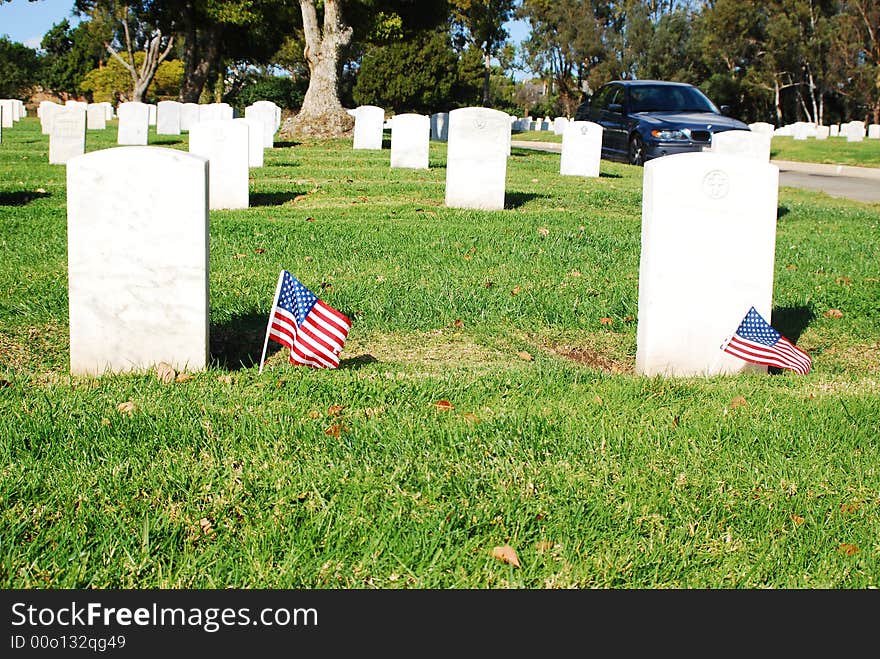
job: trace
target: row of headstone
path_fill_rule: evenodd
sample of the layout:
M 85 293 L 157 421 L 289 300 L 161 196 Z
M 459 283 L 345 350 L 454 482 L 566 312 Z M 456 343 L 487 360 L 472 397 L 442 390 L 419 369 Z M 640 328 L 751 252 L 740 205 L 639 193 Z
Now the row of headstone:
M 0 117 L 0 128 L 10 128 L 14 126 L 14 123 L 20 121 L 23 117 L 27 116 L 27 111 L 23 101 L 16 99 L 0 99 L 0 113 L 3 113 Z
M 846 137 L 848 142 L 859 142 L 866 138 L 871 139 L 880 139 L 880 124 L 871 124 L 866 127 L 865 122 L 856 120 L 844 123 L 827 125 L 820 125 L 810 122 L 796 122 L 773 129 L 772 135 L 792 137 L 796 140 L 806 140 L 810 138 L 821 140 L 831 137 Z
M 759 127 L 757 130 L 731 130 L 714 133 L 708 151 L 714 153 L 741 156 L 757 159 L 763 162 L 769 162 L 770 158 L 772 137 L 772 131 L 768 131 Z

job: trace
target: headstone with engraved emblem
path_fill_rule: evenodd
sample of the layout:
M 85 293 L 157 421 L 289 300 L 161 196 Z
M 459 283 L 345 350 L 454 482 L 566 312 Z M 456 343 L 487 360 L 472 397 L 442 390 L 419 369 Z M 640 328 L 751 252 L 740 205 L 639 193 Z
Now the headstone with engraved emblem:
M 453 110 L 449 113 L 449 127 L 445 192 L 445 205 L 449 207 L 491 210 L 504 209 L 507 164 L 511 135 L 510 117 L 502 111 L 480 107 L 466 107 Z

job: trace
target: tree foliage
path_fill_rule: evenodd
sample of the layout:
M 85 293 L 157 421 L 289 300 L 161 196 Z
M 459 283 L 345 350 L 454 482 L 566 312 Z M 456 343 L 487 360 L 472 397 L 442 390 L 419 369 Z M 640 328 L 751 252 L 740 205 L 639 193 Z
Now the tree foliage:
M 13 41 L 4 36 L 0 36 L 0 98 L 22 98 L 33 85 L 37 77 L 39 69 L 39 60 L 35 50 Z
M 129 70 L 115 58 L 109 60 L 106 64 L 87 73 L 79 86 L 79 90 L 88 96 L 94 102 L 110 102 L 114 104 L 133 100 L 130 96 L 131 79 Z M 153 103 L 163 100 L 177 100 L 183 77 L 183 63 L 179 60 L 166 60 L 159 65 L 149 87 L 142 98 L 142 102 Z M 141 66 L 145 55 L 139 51 L 134 53 L 135 66 Z
M 108 37 L 97 32 L 92 22 L 84 22 L 71 29 L 69 20 L 65 19 L 53 26 L 44 36 L 41 42 L 41 48 L 43 52 L 41 83 L 43 87 L 65 98 L 78 95 L 80 83 L 88 72 L 99 66 L 107 56 L 103 43 Z

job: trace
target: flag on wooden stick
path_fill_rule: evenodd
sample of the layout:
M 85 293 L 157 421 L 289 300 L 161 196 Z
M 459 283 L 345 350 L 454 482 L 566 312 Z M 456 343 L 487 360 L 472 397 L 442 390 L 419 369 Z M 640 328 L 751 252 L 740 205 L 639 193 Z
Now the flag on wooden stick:
M 749 362 L 793 370 L 803 376 L 811 370 L 811 359 L 808 354 L 798 348 L 779 333 L 757 312 L 755 308 L 751 307 L 734 334 L 721 345 L 722 350 Z

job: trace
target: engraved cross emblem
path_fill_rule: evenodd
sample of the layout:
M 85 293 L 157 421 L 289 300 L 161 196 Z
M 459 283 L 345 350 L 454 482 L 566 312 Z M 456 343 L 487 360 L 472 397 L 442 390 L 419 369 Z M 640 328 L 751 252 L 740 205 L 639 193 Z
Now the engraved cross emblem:
M 720 170 L 712 170 L 705 175 L 703 179 L 702 186 L 704 194 L 712 199 L 719 199 L 725 197 L 729 191 L 729 178 L 727 174 Z

